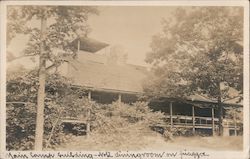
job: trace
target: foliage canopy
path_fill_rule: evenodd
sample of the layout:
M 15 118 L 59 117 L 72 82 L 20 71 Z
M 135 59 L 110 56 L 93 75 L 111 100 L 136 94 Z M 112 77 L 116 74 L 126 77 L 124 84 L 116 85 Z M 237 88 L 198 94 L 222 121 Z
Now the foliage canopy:
M 174 12 L 173 17 L 163 20 L 163 28 L 161 33 L 153 37 L 151 45 L 152 51 L 148 53 L 146 61 L 153 66 L 152 70 L 153 74 L 149 79 L 153 79 L 145 88 L 145 90 L 149 95 L 184 98 L 192 94 L 198 94 L 206 96 L 206 97 L 219 102 L 240 96 L 242 97 L 243 91 L 243 16 L 243 8 L 239 7 L 192 7 L 188 8 L 179 8 Z M 237 91 L 237 95 L 231 95 L 232 90 Z M 240 100 L 243 98 L 237 98 Z
M 87 22 L 90 15 L 99 13 L 96 7 L 84 6 L 22 6 L 8 6 L 7 33 L 7 43 L 9 44 L 13 38 L 17 35 L 22 34 L 29 36 L 29 40 L 25 49 L 22 56 L 39 56 L 41 51 L 41 42 L 45 42 L 44 43 L 43 53 L 47 61 L 57 67 L 62 63 L 66 61 L 66 57 L 70 56 L 71 57 L 76 55 L 76 48 L 71 45 L 71 42 L 75 39 L 80 36 L 86 36 L 90 32 L 90 28 Z M 45 35 L 41 36 L 41 31 L 40 20 L 45 17 L 47 21 L 47 25 L 45 29 Z M 11 59 L 14 60 L 15 58 Z

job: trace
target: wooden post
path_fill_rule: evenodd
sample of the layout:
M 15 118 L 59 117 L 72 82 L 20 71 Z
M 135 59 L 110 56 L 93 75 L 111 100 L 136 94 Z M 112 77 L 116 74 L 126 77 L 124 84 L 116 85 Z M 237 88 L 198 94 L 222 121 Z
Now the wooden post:
M 187 127 L 187 116 L 185 114 L 185 124 Z
M 216 135 L 215 134 L 215 128 L 214 115 L 214 109 L 213 106 L 211 110 L 212 120 L 212 136 Z
M 91 91 L 88 91 L 88 99 L 91 100 Z
M 80 49 L 80 37 L 78 40 L 78 45 L 77 49 L 79 50 L 77 50 L 79 53 Z
M 236 111 L 235 109 L 234 116 L 234 135 L 237 136 L 237 126 L 236 115 Z
M 169 106 L 170 108 L 170 119 L 171 129 L 173 126 L 173 114 L 172 107 L 172 103 L 171 101 Z
M 195 110 L 193 104 L 192 107 L 192 122 L 193 130 L 193 134 L 195 134 Z
M 89 137 L 90 131 L 90 114 L 91 116 L 90 108 L 88 108 L 87 111 L 87 117 L 86 130 L 86 136 Z M 88 91 L 88 98 L 90 102 L 91 99 L 91 91 Z
M 119 93 L 118 98 L 119 105 L 121 105 L 121 102 L 122 98 L 121 93 Z

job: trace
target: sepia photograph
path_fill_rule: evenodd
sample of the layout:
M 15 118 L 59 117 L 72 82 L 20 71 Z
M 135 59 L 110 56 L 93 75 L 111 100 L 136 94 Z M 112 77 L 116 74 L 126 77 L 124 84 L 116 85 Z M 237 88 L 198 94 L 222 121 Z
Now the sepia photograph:
M 226 6 L 140 5 L 62 5 L 58 4 L 54 5 L 6 5 L 6 12 L 6 147 L 6 151 L 139 151 L 170 151 L 183 149 L 203 151 L 243 151 L 244 134 L 245 128 L 244 107 L 250 107 L 244 104 L 244 74 L 245 62 L 244 66 L 244 6 Z

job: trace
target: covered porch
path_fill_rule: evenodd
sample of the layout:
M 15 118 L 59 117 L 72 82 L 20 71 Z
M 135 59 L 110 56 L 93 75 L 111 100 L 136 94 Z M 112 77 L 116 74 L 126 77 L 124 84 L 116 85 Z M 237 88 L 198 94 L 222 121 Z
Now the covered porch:
M 153 110 L 157 111 L 161 111 L 165 113 L 165 119 L 166 123 L 158 126 L 165 127 L 186 128 L 191 130 L 193 134 L 200 132 L 213 136 L 218 134 L 219 130 L 219 111 L 216 103 L 213 103 L 201 101 L 179 101 L 171 99 L 165 99 L 161 100 L 152 101 L 150 105 Z M 232 118 L 225 118 L 225 109 L 223 109 L 223 136 L 236 136 L 241 134 L 242 128 L 242 121 L 238 121 L 235 116 Z M 232 105 L 224 104 L 224 107 L 228 109 L 234 109 L 242 106 L 239 105 Z

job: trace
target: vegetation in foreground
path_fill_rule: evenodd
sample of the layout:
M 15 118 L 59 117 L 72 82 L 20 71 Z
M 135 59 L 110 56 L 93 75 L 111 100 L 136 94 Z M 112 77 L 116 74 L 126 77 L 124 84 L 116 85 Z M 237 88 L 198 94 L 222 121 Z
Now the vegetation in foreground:
M 87 99 L 85 90 L 71 87 L 69 80 L 56 74 L 54 75 L 48 76 L 46 87 L 45 114 L 44 137 L 44 147 L 48 147 L 52 148 L 70 139 L 71 133 L 64 133 L 65 125 L 61 123 L 61 119 L 66 116 L 81 119 L 85 118 L 84 113 L 85 115 L 88 109 L 91 113 L 89 119 L 88 119 L 91 125 L 92 134 L 99 134 L 105 137 L 109 137 L 114 142 L 121 142 L 127 139 L 122 139 L 122 134 L 125 133 L 132 135 L 136 134 L 135 131 L 140 132 L 148 130 L 157 125 L 162 123 L 164 119 L 163 113 L 157 112 L 153 112 L 148 106 L 146 102 L 137 102 L 130 105 L 116 102 L 106 105 L 96 103 Z M 23 73 L 13 76 L 8 75 L 7 90 L 7 150 L 30 150 L 34 149 L 34 145 L 36 108 L 36 94 L 38 87 L 38 78 L 35 71 L 30 72 Z M 76 135 L 80 135 L 80 129 L 84 128 L 80 125 L 77 124 L 70 128 L 70 131 L 76 130 Z

